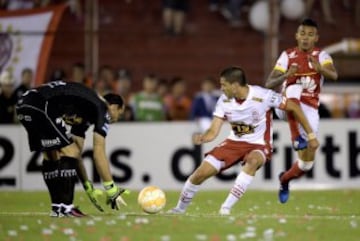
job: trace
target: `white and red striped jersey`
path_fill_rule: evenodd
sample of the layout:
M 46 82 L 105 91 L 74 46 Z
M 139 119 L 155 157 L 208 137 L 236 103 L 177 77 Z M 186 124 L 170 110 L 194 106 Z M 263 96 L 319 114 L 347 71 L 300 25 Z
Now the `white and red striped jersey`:
M 272 107 L 277 108 L 284 109 L 286 104 L 286 97 L 283 96 L 275 91 L 257 86 L 253 86 L 249 85 L 249 92 L 247 98 L 241 101 L 234 98 L 228 99 L 225 94 L 222 94 L 218 100 L 215 110 L 213 114 L 214 116 L 225 119 L 230 123 L 232 129 L 228 138 L 235 141 L 242 141 L 250 143 L 263 145 L 268 144 L 272 144 L 272 114 L 271 109 Z

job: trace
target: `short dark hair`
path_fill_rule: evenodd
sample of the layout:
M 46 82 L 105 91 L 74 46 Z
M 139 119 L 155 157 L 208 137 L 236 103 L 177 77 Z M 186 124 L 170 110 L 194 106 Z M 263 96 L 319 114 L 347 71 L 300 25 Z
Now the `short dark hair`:
M 316 21 L 312 19 L 309 18 L 305 18 L 305 20 L 304 18 L 300 25 L 313 27 L 317 29 L 318 29 L 318 25 Z
M 122 97 L 120 95 L 112 93 L 109 93 L 103 96 L 106 101 L 107 101 L 109 105 L 116 104 L 120 106 L 118 107 L 123 107 L 124 103 L 124 101 Z
M 227 82 L 233 83 L 237 82 L 238 83 L 242 86 L 244 86 L 248 83 L 247 82 L 244 70 L 242 68 L 233 66 L 225 69 L 220 73 L 220 77 L 221 77 L 225 78 Z

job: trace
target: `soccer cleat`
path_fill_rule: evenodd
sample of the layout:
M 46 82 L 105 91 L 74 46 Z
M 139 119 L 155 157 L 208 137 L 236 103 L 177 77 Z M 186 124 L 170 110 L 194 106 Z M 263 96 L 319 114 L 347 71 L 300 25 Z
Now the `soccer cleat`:
M 221 207 L 219 211 L 219 215 L 226 216 L 230 215 L 231 211 L 231 209 L 226 207 Z
M 280 184 L 280 188 L 278 194 L 278 196 L 280 203 L 286 203 L 288 200 L 290 192 L 289 191 L 289 184 L 288 182 L 282 183 L 281 180 L 281 176 L 286 172 L 281 172 L 279 175 Z
M 178 208 L 174 207 L 176 208 L 171 209 L 167 211 L 167 214 L 181 214 L 185 213 L 185 210 Z
M 63 214 L 66 216 L 69 217 L 86 217 L 87 215 L 80 211 L 81 210 L 77 207 L 73 207 L 71 210 Z
M 293 147 L 295 151 L 302 150 L 307 148 L 307 141 L 301 136 L 299 136 L 295 138 L 293 142 Z
M 65 216 L 62 211 L 62 208 L 58 206 L 52 206 L 52 209 L 49 216 L 52 217 L 56 217 L 60 218 Z

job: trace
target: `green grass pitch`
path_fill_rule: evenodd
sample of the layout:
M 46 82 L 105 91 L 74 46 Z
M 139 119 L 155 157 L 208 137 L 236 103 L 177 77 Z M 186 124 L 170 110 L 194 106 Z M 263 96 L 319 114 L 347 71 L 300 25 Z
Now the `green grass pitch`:
M 107 213 L 100 213 L 89 202 L 84 192 L 78 191 L 76 195 L 76 204 L 90 217 L 82 218 L 52 218 L 48 216 L 49 210 L 49 200 L 47 192 L 0 192 L 1 207 L 0 214 L 0 240 L 7 241 L 19 240 L 24 241 L 146 241 L 234 241 L 239 240 L 272 241 L 360 241 L 360 190 L 305 191 L 293 190 L 288 204 L 278 204 L 276 191 L 256 191 L 249 189 L 244 197 L 235 205 L 231 216 L 223 217 L 217 214 L 220 205 L 227 195 L 227 191 L 200 191 L 189 208 L 185 215 L 170 215 L 163 213 L 174 206 L 177 200 L 178 192 L 167 192 L 167 206 L 162 213 L 151 215 L 143 213 L 137 205 L 137 192 L 133 191 L 130 195 L 125 197 L 129 206 L 119 211 L 114 211 L 107 209 Z

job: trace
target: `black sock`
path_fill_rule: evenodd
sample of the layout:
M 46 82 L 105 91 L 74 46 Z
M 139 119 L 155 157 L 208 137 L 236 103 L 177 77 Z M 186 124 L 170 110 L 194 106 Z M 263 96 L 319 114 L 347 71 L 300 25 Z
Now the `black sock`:
M 62 202 L 61 197 L 59 191 L 59 186 L 58 182 L 59 174 L 58 165 L 59 167 L 59 161 L 47 160 L 44 159 L 42 165 L 42 171 L 43 177 L 48 189 L 50 196 L 52 204 L 59 204 Z
M 61 197 L 61 203 L 66 204 L 64 205 L 69 205 L 73 203 L 74 195 L 75 184 L 77 179 L 77 174 L 76 169 L 77 165 L 77 161 L 75 158 L 67 157 L 62 157 L 59 162 L 59 177 L 58 179 L 59 189 L 58 191 Z

